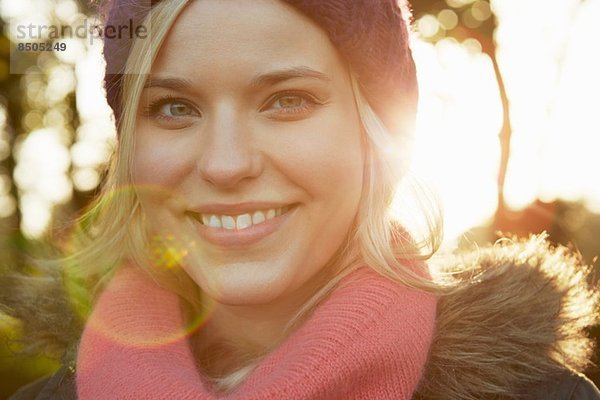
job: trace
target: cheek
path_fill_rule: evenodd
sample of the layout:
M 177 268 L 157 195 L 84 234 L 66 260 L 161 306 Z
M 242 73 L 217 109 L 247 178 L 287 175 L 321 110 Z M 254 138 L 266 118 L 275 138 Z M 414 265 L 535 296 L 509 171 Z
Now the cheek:
M 150 133 L 138 134 L 136 146 L 134 153 L 134 165 L 133 178 L 136 185 L 146 185 L 170 188 L 177 186 L 194 167 L 193 158 L 190 153 L 190 146 L 181 138 L 167 138 L 155 137 Z
M 279 162 L 287 175 L 304 188 L 312 195 L 314 200 L 325 200 L 331 197 L 348 198 L 353 197 L 353 193 L 360 193 L 362 185 L 364 162 L 359 129 L 356 124 L 350 124 L 336 119 L 327 123 L 320 122 L 311 127 L 290 136 L 289 143 L 283 147 L 287 149 L 285 156 L 280 158 Z
M 133 185 L 143 211 L 146 216 L 151 230 L 156 231 L 167 231 L 172 233 L 176 231 L 170 224 L 174 221 L 173 216 L 179 215 L 184 203 L 179 190 L 183 181 L 193 168 L 194 163 L 189 152 L 185 153 L 183 149 L 187 147 L 181 138 L 166 138 L 162 136 L 154 135 L 144 132 L 136 137 L 137 141 L 135 150 L 133 154 Z

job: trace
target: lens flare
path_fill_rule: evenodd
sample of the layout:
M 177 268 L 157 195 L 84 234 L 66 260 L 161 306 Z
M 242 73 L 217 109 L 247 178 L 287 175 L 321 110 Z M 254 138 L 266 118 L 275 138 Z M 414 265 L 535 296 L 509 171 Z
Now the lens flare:
M 150 252 L 153 265 L 158 268 L 171 269 L 181 265 L 182 261 L 188 254 L 188 249 L 180 244 L 175 238 L 174 234 L 168 234 L 166 235 L 154 235 L 151 240 L 150 248 Z

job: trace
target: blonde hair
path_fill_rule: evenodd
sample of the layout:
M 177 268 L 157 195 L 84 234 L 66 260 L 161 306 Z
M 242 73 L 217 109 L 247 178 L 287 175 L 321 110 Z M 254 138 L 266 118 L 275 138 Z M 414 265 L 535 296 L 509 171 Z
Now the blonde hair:
M 157 283 L 175 292 L 193 306 L 199 307 L 199 287 L 179 268 L 166 269 L 149 268 L 152 264 L 149 257 L 150 248 L 144 216 L 134 190 L 130 187 L 132 179 L 136 116 L 140 96 L 147 76 L 163 42 L 175 20 L 186 5 L 188 0 L 160 1 L 149 13 L 145 22 L 153 28 L 151 40 L 135 40 L 126 64 L 122 95 L 123 112 L 118 126 L 120 142 L 112 158 L 102 192 L 92 207 L 80 220 L 81 229 L 70 259 L 75 273 L 91 281 L 105 282 L 118 264 L 128 257 L 152 276 Z M 351 74 L 352 87 L 363 130 L 366 155 L 364 178 L 365 184 L 355 222 L 344 244 L 331 260 L 331 268 L 336 272 L 335 277 L 320 288 L 287 323 L 282 339 L 310 313 L 335 287 L 342 278 L 360 266 L 367 265 L 379 273 L 403 285 L 435 292 L 439 288 L 428 276 L 427 272 L 405 266 L 405 262 L 428 258 L 440 245 L 442 228 L 438 208 L 430 204 L 422 210 L 428 227 L 428 233 L 422 241 L 416 241 L 400 228 L 389 212 L 399 180 L 404 172 L 397 169 L 399 153 L 393 150 L 396 146 L 394 138 L 365 99 L 355 77 Z M 255 357 L 252 361 L 225 377 L 215 377 L 213 381 L 217 389 L 228 390 L 238 385 L 258 363 L 262 357 Z M 423 204 L 428 203 L 428 196 L 422 196 Z

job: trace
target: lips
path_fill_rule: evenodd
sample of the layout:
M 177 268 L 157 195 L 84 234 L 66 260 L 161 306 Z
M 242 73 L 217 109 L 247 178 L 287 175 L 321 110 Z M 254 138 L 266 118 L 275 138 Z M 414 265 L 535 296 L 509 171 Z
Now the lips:
M 273 207 L 272 203 L 268 207 L 260 206 L 252 210 L 246 206 L 236 208 L 244 210 L 236 212 L 234 210 L 217 213 L 213 212 L 200 212 L 190 211 L 186 213 L 194 223 L 196 231 L 206 242 L 223 247 L 241 247 L 258 243 L 283 227 L 286 222 L 294 215 L 298 208 L 296 204 Z M 214 206 L 210 211 L 218 208 Z

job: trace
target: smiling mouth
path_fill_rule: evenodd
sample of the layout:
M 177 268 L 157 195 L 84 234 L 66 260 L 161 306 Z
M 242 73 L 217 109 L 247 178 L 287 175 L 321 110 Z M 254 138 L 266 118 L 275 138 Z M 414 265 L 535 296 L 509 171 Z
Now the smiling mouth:
M 190 211 L 186 213 L 203 225 L 212 228 L 232 230 L 243 230 L 253 226 L 262 224 L 272 219 L 287 213 L 293 208 L 293 205 L 289 205 L 283 207 L 260 210 L 235 215 L 219 214 L 207 214 Z

